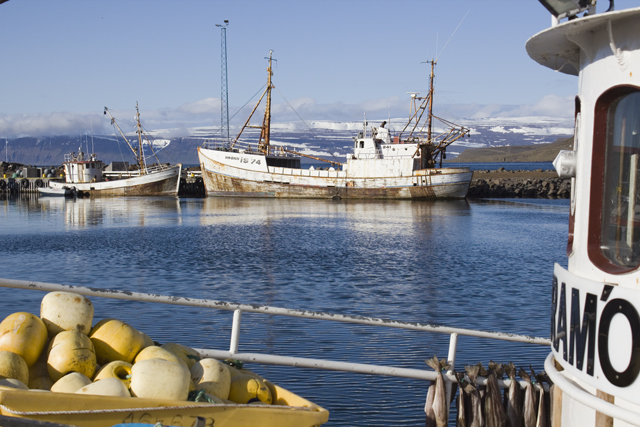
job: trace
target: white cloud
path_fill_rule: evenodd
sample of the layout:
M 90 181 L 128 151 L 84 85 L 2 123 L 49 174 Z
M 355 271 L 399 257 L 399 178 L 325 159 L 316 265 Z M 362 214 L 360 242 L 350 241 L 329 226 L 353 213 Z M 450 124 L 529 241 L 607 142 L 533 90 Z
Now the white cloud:
M 87 132 L 102 133 L 106 131 L 105 122 L 101 115 L 72 113 L 64 112 L 46 114 L 26 114 L 4 115 L 0 114 L 0 136 L 13 137 L 21 135 L 39 136 L 56 135 L 65 135 L 82 133 Z
M 491 104 L 493 105 L 478 106 L 478 110 L 469 117 L 473 119 L 478 119 L 496 117 L 511 117 L 542 116 L 568 118 L 572 117 L 574 113 L 574 102 L 573 97 L 560 97 L 556 95 L 547 95 L 533 105 L 505 106 Z
M 365 113 L 370 125 L 390 117 L 407 117 L 409 112 L 407 99 L 391 97 L 369 100 L 354 105 L 341 102 L 322 104 L 311 98 L 298 98 L 290 101 L 291 107 L 284 101 L 273 102 L 272 111 L 272 124 L 276 127 L 278 122 L 300 123 L 296 127 L 303 130 L 307 126 L 299 120 L 299 116 L 311 127 L 329 130 L 345 130 L 359 127 Z M 533 105 L 489 105 L 469 104 L 436 106 L 435 114 L 467 126 L 476 123 L 485 125 L 494 122 L 497 129 L 505 124 L 505 120 L 516 121 L 523 117 L 523 124 L 547 119 L 551 128 L 553 120 L 567 121 L 573 114 L 573 100 L 570 96 L 565 98 L 554 95 L 548 95 Z M 14 137 L 20 135 L 42 136 L 53 135 L 70 135 L 88 132 L 107 134 L 113 133 L 109 120 L 100 115 L 61 112 L 33 115 L 0 115 L 0 136 Z M 156 137 L 167 138 L 192 135 L 195 128 L 204 126 L 215 129 L 220 127 L 220 98 L 205 98 L 173 108 L 141 111 L 141 121 L 146 130 L 154 133 Z M 131 110 L 111 111 L 124 133 L 133 133 L 135 111 Z M 250 104 L 242 107 L 240 112 L 237 107 L 230 106 L 231 126 L 237 128 L 243 124 L 254 106 Z M 256 111 L 251 123 L 258 124 L 262 119 L 262 111 Z M 502 132 L 515 132 L 503 128 Z M 524 134 L 530 134 L 532 130 L 525 130 Z M 392 125 L 399 125 L 397 118 Z

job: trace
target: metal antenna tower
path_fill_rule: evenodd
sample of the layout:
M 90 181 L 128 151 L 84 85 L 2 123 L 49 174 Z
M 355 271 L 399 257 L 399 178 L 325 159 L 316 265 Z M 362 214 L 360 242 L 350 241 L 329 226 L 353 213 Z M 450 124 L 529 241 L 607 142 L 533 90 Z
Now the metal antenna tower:
M 216 24 L 216 26 L 221 28 L 221 124 L 222 138 L 225 143 L 229 143 L 229 123 L 228 100 L 227 69 L 226 33 L 226 30 L 229 23 L 229 20 L 224 20 L 224 24 Z

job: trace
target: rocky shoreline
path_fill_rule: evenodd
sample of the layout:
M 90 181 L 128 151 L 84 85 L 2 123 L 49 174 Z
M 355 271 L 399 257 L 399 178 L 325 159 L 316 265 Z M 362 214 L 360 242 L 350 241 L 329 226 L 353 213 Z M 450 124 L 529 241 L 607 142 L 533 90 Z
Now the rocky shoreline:
M 474 172 L 467 197 L 472 198 L 569 198 L 571 193 L 571 180 L 558 178 L 557 173 L 551 170 L 544 171 L 540 169 L 532 171 L 519 170 L 515 171 L 509 171 L 501 168 L 493 171 L 483 170 Z

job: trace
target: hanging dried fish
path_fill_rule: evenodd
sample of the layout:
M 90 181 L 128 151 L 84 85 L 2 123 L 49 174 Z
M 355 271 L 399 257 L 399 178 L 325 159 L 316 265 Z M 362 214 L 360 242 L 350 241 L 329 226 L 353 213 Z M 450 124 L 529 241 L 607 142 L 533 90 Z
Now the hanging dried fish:
M 427 415 L 426 426 L 446 427 L 448 423 L 448 403 L 446 399 L 446 395 L 444 379 L 442 375 L 442 371 L 449 369 L 450 365 L 446 363 L 446 358 L 439 361 L 435 355 L 433 358 L 426 361 L 427 364 L 437 372 L 437 375 L 434 388 L 432 381 L 432 386 L 429 387 L 435 389 L 432 403 L 429 409 L 425 404 L 425 411 Z M 432 413 L 433 418 L 429 419 Z
M 506 410 L 508 421 L 508 425 L 511 427 L 522 427 L 523 421 L 521 398 L 521 391 L 520 386 L 516 379 L 517 369 L 513 363 L 509 361 L 509 364 L 504 367 L 504 369 L 511 382 L 505 396 L 507 397 L 506 402 Z
M 469 398 L 470 411 L 467 412 L 468 427 L 484 427 L 485 425 L 482 405 L 482 401 L 476 382 L 482 364 L 471 366 L 465 366 L 465 368 L 469 381 L 464 388 Z
M 524 401 L 524 406 L 523 410 L 524 422 L 523 427 L 536 427 L 536 417 L 535 392 L 531 378 L 529 374 L 520 367 L 519 376 L 526 381 Z
M 424 408 L 426 416 L 426 427 L 436 427 L 435 418 L 435 414 L 433 409 L 433 405 L 435 394 L 436 385 L 435 381 L 431 381 L 429 386 L 425 404 L 425 408 Z
M 551 427 L 550 408 L 550 394 L 544 392 L 544 382 L 549 383 L 548 376 L 543 372 L 535 376 L 540 386 L 537 418 L 536 427 Z
M 484 404 L 485 412 L 485 421 L 487 427 L 507 427 L 507 417 L 502 402 L 502 395 L 497 380 L 502 377 L 504 372 L 501 364 L 490 361 L 489 366 L 489 373 L 487 377 L 487 387 Z
M 469 404 L 469 399 L 464 388 L 466 381 L 463 373 L 453 372 L 458 382 L 460 390 L 459 394 L 458 394 L 456 406 L 457 410 L 456 427 L 467 427 L 468 422 L 467 419 L 467 415 Z
M 478 376 L 486 378 L 488 376 L 488 372 L 480 362 L 476 365 L 479 366 Z M 486 391 L 486 385 L 479 385 L 478 388 L 482 401 L 484 402 Z M 486 421 L 486 416 L 485 418 L 485 423 Z M 484 407 L 483 405 L 483 409 L 484 411 Z

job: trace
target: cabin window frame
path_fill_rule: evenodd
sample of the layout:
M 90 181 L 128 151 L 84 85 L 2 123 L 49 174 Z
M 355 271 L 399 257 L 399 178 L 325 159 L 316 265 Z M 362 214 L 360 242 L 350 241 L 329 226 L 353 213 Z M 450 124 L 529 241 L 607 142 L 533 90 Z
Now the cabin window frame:
M 621 103 L 626 97 L 634 94 L 640 96 L 640 87 L 631 85 L 620 85 L 609 89 L 599 96 L 596 102 L 594 112 L 594 121 L 591 178 L 587 251 L 590 261 L 598 268 L 605 272 L 616 275 L 632 272 L 640 268 L 640 253 L 635 265 L 625 264 L 614 260 L 616 256 L 607 256 L 602 248 L 604 244 L 609 243 L 603 237 L 603 221 L 613 219 L 607 213 L 605 196 L 611 196 L 605 192 L 614 186 L 606 180 L 615 180 L 616 188 L 620 188 L 619 183 L 625 181 L 620 178 L 629 177 L 629 173 L 622 175 L 618 169 L 618 181 L 612 173 L 607 176 L 607 160 L 609 149 L 614 143 L 613 139 L 616 131 L 616 123 L 615 118 Z M 631 235 L 640 252 L 640 227 Z M 640 172 L 640 161 L 636 170 L 636 182 L 639 182 Z M 640 198 L 636 198 L 636 206 L 640 205 Z M 624 114 L 625 110 L 621 110 L 619 114 Z M 640 144 L 637 152 L 640 156 Z M 618 202 L 619 209 L 622 205 Z M 622 228 L 619 224 L 618 231 Z

